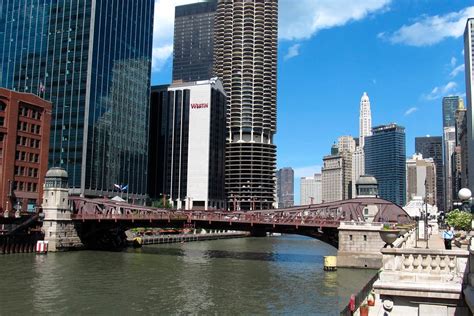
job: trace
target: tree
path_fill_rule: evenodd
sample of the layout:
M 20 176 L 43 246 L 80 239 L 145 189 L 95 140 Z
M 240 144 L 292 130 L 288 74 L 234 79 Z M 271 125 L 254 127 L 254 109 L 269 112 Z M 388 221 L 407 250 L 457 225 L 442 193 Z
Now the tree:
M 167 199 L 164 204 L 163 201 L 163 199 L 158 199 L 160 200 L 153 200 L 152 203 L 152 207 L 161 208 L 171 208 L 171 204 Z
M 462 211 L 458 210 L 460 209 L 456 209 L 448 213 L 446 218 L 448 224 L 456 229 L 469 230 L 471 230 L 472 216 L 472 214 L 468 212 Z

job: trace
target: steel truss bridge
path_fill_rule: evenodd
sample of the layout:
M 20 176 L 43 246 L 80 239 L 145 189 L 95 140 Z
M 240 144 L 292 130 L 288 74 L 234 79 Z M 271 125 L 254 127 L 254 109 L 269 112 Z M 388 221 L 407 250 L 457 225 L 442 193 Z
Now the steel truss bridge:
M 378 211 L 374 218 L 374 222 L 406 223 L 412 220 L 404 210 L 391 202 L 377 198 L 360 198 L 281 209 L 275 209 L 243 212 L 239 211 L 171 210 L 129 204 L 106 199 L 90 199 L 78 197 L 70 197 L 71 217 L 78 225 L 81 238 L 85 245 L 91 248 L 103 248 L 105 244 L 111 242 L 118 248 L 123 246 L 125 230 L 135 227 L 173 227 L 177 228 L 190 227 L 209 229 L 248 231 L 255 236 L 264 236 L 268 232 L 304 235 L 319 239 L 336 247 L 338 243 L 338 227 L 342 221 L 365 222 L 364 212 L 370 206 L 376 206 Z M 104 245 L 97 244 L 101 239 Z

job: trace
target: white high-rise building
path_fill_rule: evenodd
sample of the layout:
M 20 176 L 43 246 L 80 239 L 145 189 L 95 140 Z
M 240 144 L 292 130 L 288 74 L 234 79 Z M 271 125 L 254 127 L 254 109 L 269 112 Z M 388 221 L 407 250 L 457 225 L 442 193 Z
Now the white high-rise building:
M 357 147 L 355 151 L 352 154 L 352 198 L 355 198 L 357 194 L 356 187 L 357 180 L 358 180 L 361 175 L 364 175 L 365 167 L 365 157 L 363 148 L 359 147 Z
M 365 137 L 373 135 L 372 134 L 372 130 L 371 132 L 372 126 L 371 113 L 370 102 L 369 98 L 366 92 L 364 92 L 360 102 L 360 115 L 359 122 L 360 120 L 359 129 L 359 146 L 363 148 L 364 146 Z
M 353 137 L 351 136 L 340 136 L 338 139 L 338 152 L 340 153 L 344 151 L 349 152 L 354 152 L 356 148 L 356 143 Z
M 452 189 L 453 185 L 452 176 L 452 159 L 455 148 L 456 136 L 455 131 L 455 127 L 444 127 L 443 135 L 444 149 L 444 171 L 445 193 L 445 210 L 448 211 L 452 210 L 453 206 L 453 198 Z
M 364 153 L 365 137 L 372 135 L 372 125 L 371 114 L 370 101 L 368 96 L 366 92 L 364 92 L 360 102 L 359 132 L 359 145 L 353 153 L 352 158 L 352 197 L 356 197 L 356 190 L 355 185 L 360 176 L 365 174 L 365 155 Z
M 406 188 L 407 192 L 406 196 L 408 202 L 418 197 L 427 198 L 430 205 L 435 205 L 436 201 L 436 167 L 433 158 L 425 158 L 420 154 L 416 154 L 406 160 L 406 171 L 407 179 Z
M 466 172 L 468 187 L 472 190 L 474 190 L 474 133 L 473 125 L 474 121 L 474 113 L 473 109 L 474 103 L 474 52 L 474 18 L 468 18 L 464 35 L 464 47 L 465 67 L 466 89 L 467 113 L 467 147 L 468 147 Z
M 322 180 L 321 173 L 317 173 L 312 177 L 302 177 L 300 180 L 300 205 L 318 204 L 322 202 L 322 185 L 321 187 Z

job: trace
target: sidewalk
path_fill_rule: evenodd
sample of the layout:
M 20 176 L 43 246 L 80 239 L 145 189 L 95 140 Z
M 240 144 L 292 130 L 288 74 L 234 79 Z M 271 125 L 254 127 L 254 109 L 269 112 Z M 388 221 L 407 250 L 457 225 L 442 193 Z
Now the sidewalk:
M 444 241 L 441 236 L 442 232 L 441 230 L 438 234 L 432 234 L 429 239 L 428 242 L 428 249 L 445 249 L 444 242 Z M 417 248 L 421 248 L 425 249 L 426 247 L 426 242 L 423 240 L 418 240 L 417 244 Z M 453 249 L 458 248 L 453 244 Z

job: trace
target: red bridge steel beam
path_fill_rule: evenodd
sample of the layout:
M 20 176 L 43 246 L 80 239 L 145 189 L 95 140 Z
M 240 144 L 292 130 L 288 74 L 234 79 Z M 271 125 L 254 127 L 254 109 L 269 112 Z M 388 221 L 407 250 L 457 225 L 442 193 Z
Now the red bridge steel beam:
M 199 211 L 159 209 L 150 207 L 134 205 L 105 199 L 89 199 L 78 197 L 70 197 L 74 220 L 91 221 L 89 220 L 141 221 L 146 220 L 151 221 L 155 220 L 180 221 L 186 220 L 188 223 L 192 221 L 230 223 L 241 223 L 255 225 L 301 226 L 312 227 L 337 227 L 341 221 L 350 221 L 365 222 L 363 211 L 368 204 L 377 206 L 379 211 L 375 218 L 376 221 L 384 221 L 400 222 L 400 217 L 409 218 L 405 211 L 398 206 L 388 201 L 376 198 L 356 199 L 282 209 L 244 212 L 214 211 Z

